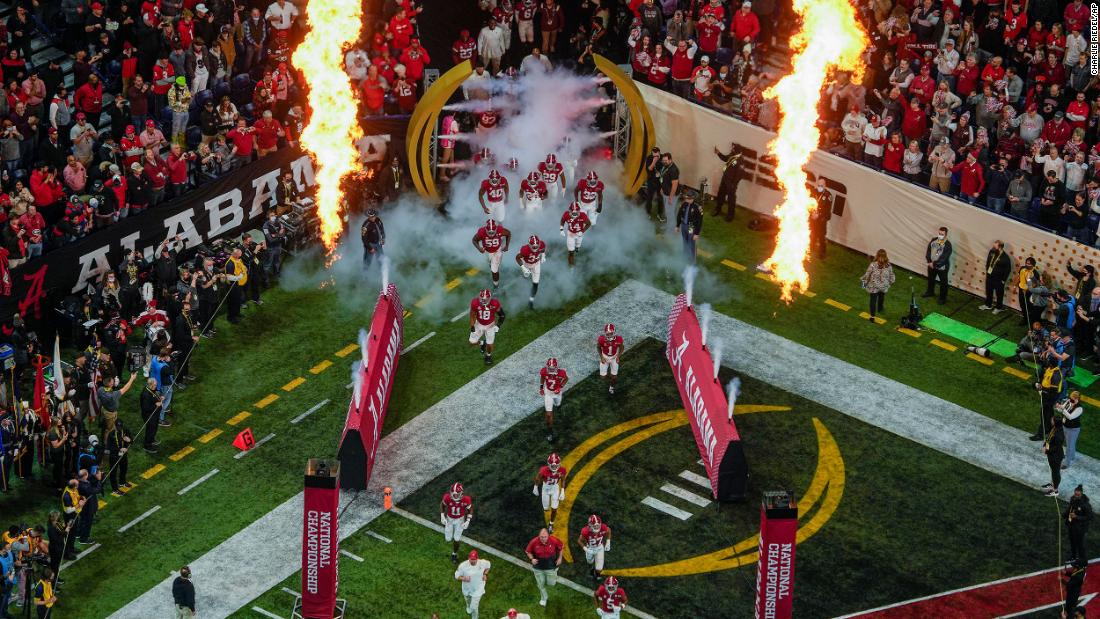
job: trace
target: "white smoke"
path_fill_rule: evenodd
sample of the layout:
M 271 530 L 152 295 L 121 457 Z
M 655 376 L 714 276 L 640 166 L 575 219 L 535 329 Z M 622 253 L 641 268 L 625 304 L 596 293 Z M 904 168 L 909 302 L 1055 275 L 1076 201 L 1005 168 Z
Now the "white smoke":
M 389 275 L 390 261 L 389 257 L 383 255 L 380 261 L 381 275 L 381 293 L 385 294 L 389 284 Z
M 716 338 L 710 349 L 712 355 L 713 367 L 713 379 L 717 382 L 718 374 L 720 369 L 723 352 L 723 342 L 720 338 Z
M 727 385 L 728 413 L 728 418 L 731 422 L 737 399 L 740 395 L 741 385 L 741 381 L 738 377 L 734 377 Z
M 712 306 L 708 303 L 704 303 L 699 306 L 698 316 L 700 321 L 702 345 L 705 347 L 707 344 L 707 337 L 711 316 Z
M 685 298 L 686 302 L 689 307 L 693 304 L 693 298 L 694 286 L 698 272 L 698 268 L 693 265 L 689 265 L 683 269 L 682 276 L 684 286 Z
M 361 362 L 364 369 L 368 368 L 368 360 L 369 334 L 366 329 L 359 329 L 358 339 L 361 355 Z
M 512 232 L 511 244 L 501 266 L 501 285 L 494 293 L 509 313 L 525 311 L 531 283 L 522 278 L 514 257 L 530 235 L 537 234 L 547 244 L 547 260 L 542 266 L 541 281 L 535 304 L 536 309 L 558 306 L 626 276 L 667 288 L 684 266 L 679 237 L 656 233 L 657 225 L 641 207 L 622 196 L 620 162 L 603 157 L 600 148 L 605 142 L 594 122 L 598 106 L 610 101 L 596 79 L 559 72 L 495 81 L 519 95 L 518 103 L 499 96 L 493 98 L 494 109 L 510 109 L 492 134 L 468 136 L 473 151 L 488 146 L 496 156 L 495 168 L 509 180 L 507 213 L 502 224 Z M 491 288 L 488 259 L 472 245 L 472 237 L 488 217 L 478 204 L 478 189 L 491 168 L 470 166 L 451 180 L 446 216 L 414 193 L 382 206 L 380 214 L 386 233 L 383 251 L 388 260 L 388 278 L 398 285 L 403 301 L 421 318 L 434 319 L 448 317 L 468 306 L 472 288 Z M 351 315 L 376 302 L 380 272 L 377 259 L 364 274 L 362 245 L 357 236 L 361 218 L 353 221 L 341 240 L 340 259 L 323 271 L 320 260 L 293 260 L 283 268 L 282 285 L 299 290 L 316 289 L 324 279 L 334 280 L 338 302 Z M 567 267 L 565 241 L 559 234 L 560 218 L 571 200 L 577 179 L 582 177 L 594 169 L 605 184 L 604 207 L 596 225 L 585 234 L 575 270 Z M 520 181 L 553 151 L 567 172 L 566 196 L 548 199 L 540 211 L 523 213 L 519 198 Z M 464 278 L 463 286 L 448 294 L 443 285 L 456 276 Z M 718 280 L 704 271 L 698 275 L 707 278 L 708 288 L 717 288 Z M 514 156 L 519 168 L 512 172 L 505 165 Z M 462 273 L 472 267 L 481 271 L 472 277 Z M 466 102 L 458 106 L 477 107 L 481 102 Z M 721 284 L 727 299 L 730 285 Z

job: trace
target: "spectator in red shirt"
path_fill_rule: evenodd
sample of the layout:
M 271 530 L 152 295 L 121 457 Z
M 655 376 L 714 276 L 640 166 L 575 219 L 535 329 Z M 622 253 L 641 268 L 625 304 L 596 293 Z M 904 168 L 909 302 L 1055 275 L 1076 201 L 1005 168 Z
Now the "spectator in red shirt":
M 155 207 L 164 201 L 169 175 L 169 170 L 165 162 L 156 152 L 153 148 L 146 148 L 141 162 L 144 177 L 148 180 L 150 186 L 149 207 Z
M 395 80 L 392 91 L 397 101 L 398 106 L 402 114 L 411 114 L 416 105 L 416 87 L 410 83 L 404 75 L 399 71 Z
M 64 197 L 64 189 L 62 184 L 57 178 L 57 171 L 46 164 L 42 164 L 39 168 L 32 172 L 30 178 L 30 190 L 34 200 L 34 204 L 40 208 L 48 207 Z
M 285 132 L 281 123 L 273 118 L 271 110 L 265 110 L 261 118 L 256 121 L 253 126 L 257 153 L 258 157 L 262 158 L 277 150 L 279 138 L 285 136 Z
M 19 219 L 19 225 L 26 230 L 27 254 L 27 258 L 33 258 L 42 254 L 43 248 L 43 241 L 46 228 L 46 223 L 44 218 L 38 211 L 36 206 L 33 204 L 28 206 L 27 212 L 22 215 Z
M 904 116 L 902 122 L 902 134 L 909 140 L 923 140 L 927 131 L 928 125 L 928 120 L 927 115 L 920 103 L 919 99 L 913 97 L 910 102 L 910 106 L 905 109 Z
M 1066 30 L 1071 32 L 1078 30 L 1085 32 L 1089 24 L 1089 7 L 1081 0 L 1073 0 L 1065 9 L 1063 14 L 1065 27 Z
M 1085 129 L 1090 112 L 1090 107 L 1086 99 L 1084 92 L 1078 92 L 1075 96 L 1075 100 L 1068 104 L 1065 115 L 1068 120 L 1071 127 L 1075 129 L 1080 128 Z
M 103 97 L 103 87 L 97 75 L 91 74 L 86 83 L 76 90 L 74 94 L 74 107 L 79 111 L 83 112 L 93 119 L 98 119 L 102 111 Z
M 360 85 L 360 89 L 362 93 L 362 99 L 365 107 L 367 115 L 381 115 L 383 112 L 385 97 L 388 87 L 387 81 L 379 75 L 378 65 L 371 65 L 368 69 L 367 77 Z
M 747 0 L 741 4 L 741 10 L 734 14 L 731 24 L 731 34 L 734 40 L 741 44 L 754 44 L 760 33 L 760 23 L 758 17 L 751 11 L 752 3 Z
M 954 165 L 951 170 L 954 173 L 960 173 L 960 178 L 961 194 L 969 204 L 977 204 L 978 199 L 985 185 L 984 175 L 982 167 L 977 160 L 974 150 L 969 150 L 965 160 Z
M 934 79 L 931 76 L 931 66 L 925 63 L 920 69 L 919 74 L 913 78 L 908 89 L 908 93 L 911 97 L 915 97 L 920 100 L 921 104 L 926 107 L 930 105 L 937 86 Z
M 977 92 L 977 86 L 980 76 L 980 69 L 977 63 L 977 56 L 974 54 L 968 54 L 964 63 L 960 63 L 956 68 L 955 72 L 956 78 L 956 85 L 955 90 L 963 99 Z
M 232 146 L 230 153 L 232 160 L 232 168 L 237 169 L 250 162 L 256 146 L 255 133 L 253 129 L 248 127 L 246 119 L 238 118 L 236 127 L 228 132 L 226 136 L 228 141 Z
M 399 8 L 397 12 L 391 19 L 387 28 L 387 39 L 389 39 L 396 50 L 401 51 L 408 47 L 412 38 L 414 29 L 415 18 L 409 19 L 404 8 Z
M 189 163 L 194 157 L 194 153 L 184 152 L 180 144 L 172 144 L 170 151 L 164 163 L 167 172 L 168 192 L 168 200 L 182 195 L 188 187 L 189 171 Z
M 156 59 L 157 60 L 153 67 L 153 83 L 151 87 L 154 97 L 155 106 L 152 112 L 158 115 L 163 107 L 167 106 L 167 93 L 175 83 L 175 70 L 166 57 Z
M 1053 121 L 1045 124 L 1042 131 L 1042 139 L 1049 144 L 1054 144 L 1060 149 L 1068 142 L 1072 133 L 1072 126 L 1065 121 L 1065 113 L 1061 110 L 1056 110 Z
M 400 54 L 400 61 L 406 68 L 406 73 L 408 80 L 414 84 L 418 84 L 421 80 L 423 76 L 425 66 L 431 62 L 431 61 L 426 49 L 420 46 L 419 38 L 412 38 L 409 46 Z
M 905 147 L 902 143 L 900 133 L 894 133 L 890 135 L 889 142 L 886 144 L 883 159 L 883 169 L 894 174 L 902 175 L 902 163 Z
M 701 52 L 705 54 L 716 54 L 718 49 L 723 29 L 722 25 L 718 23 L 717 19 L 713 13 L 707 13 L 704 19 L 696 25 L 698 45 Z

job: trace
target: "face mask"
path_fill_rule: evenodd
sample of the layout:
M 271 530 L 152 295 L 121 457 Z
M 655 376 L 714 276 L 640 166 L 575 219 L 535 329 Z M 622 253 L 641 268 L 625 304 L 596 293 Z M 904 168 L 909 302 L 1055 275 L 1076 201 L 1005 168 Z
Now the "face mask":
M 939 240 L 943 240 L 945 237 L 945 235 L 941 233 L 939 234 L 938 234 L 936 238 Z

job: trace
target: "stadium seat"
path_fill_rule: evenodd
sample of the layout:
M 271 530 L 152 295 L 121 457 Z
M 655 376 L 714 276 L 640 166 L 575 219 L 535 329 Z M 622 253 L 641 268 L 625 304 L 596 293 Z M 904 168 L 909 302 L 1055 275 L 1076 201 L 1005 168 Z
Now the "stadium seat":
M 161 131 L 166 133 L 171 130 L 172 122 L 172 112 L 170 106 L 166 106 L 161 109 L 158 119 L 158 124 Z
M 723 47 L 719 47 L 715 55 L 715 63 L 711 66 L 721 66 L 730 64 L 734 55 L 732 48 Z
M 196 126 L 192 126 L 187 129 L 186 138 L 187 149 L 192 150 L 197 148 L 202 139 L 202 132 L 200 128 Z
M 1039 198 L 1033 198 L 1027 210 L 1027 214 L 1026 218 L 1029 223 L 1037 225 L 1039 218 L 1040 209 L 1039 204 Z
M 216 84 L 213 91 L 213 97 L 216 102 L 220 101 L 223 96 L 227 96 L 230 94 L 231 90 L 229 83 L 227 81 L 223 81 Z
M 255 121 L 255 108 L 252 103 L 248 103 L 239 109 L 240 114 L 248 120 L 250 124 Z

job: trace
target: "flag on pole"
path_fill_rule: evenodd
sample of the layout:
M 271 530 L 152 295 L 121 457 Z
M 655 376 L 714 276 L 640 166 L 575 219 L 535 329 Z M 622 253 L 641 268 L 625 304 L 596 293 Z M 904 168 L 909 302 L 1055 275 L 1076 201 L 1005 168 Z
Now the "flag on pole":
M 46 392 L 44 370 L 48 362 L 48 358 L 42 355 L 36 355 L 33 364 L 36 370 L 35 381 L 33 396 L 32 408 L 38 415 L 42 424 L 43 430 L 48 430 L 51 424 L 50 415 L 46 401 Z
M 59 334 L 55 338 L 55 342 L 53 359 L 54 394 L 58 399 L 62 399 L 65 395 L 65 391 L 64 378 L 61 361 Z

